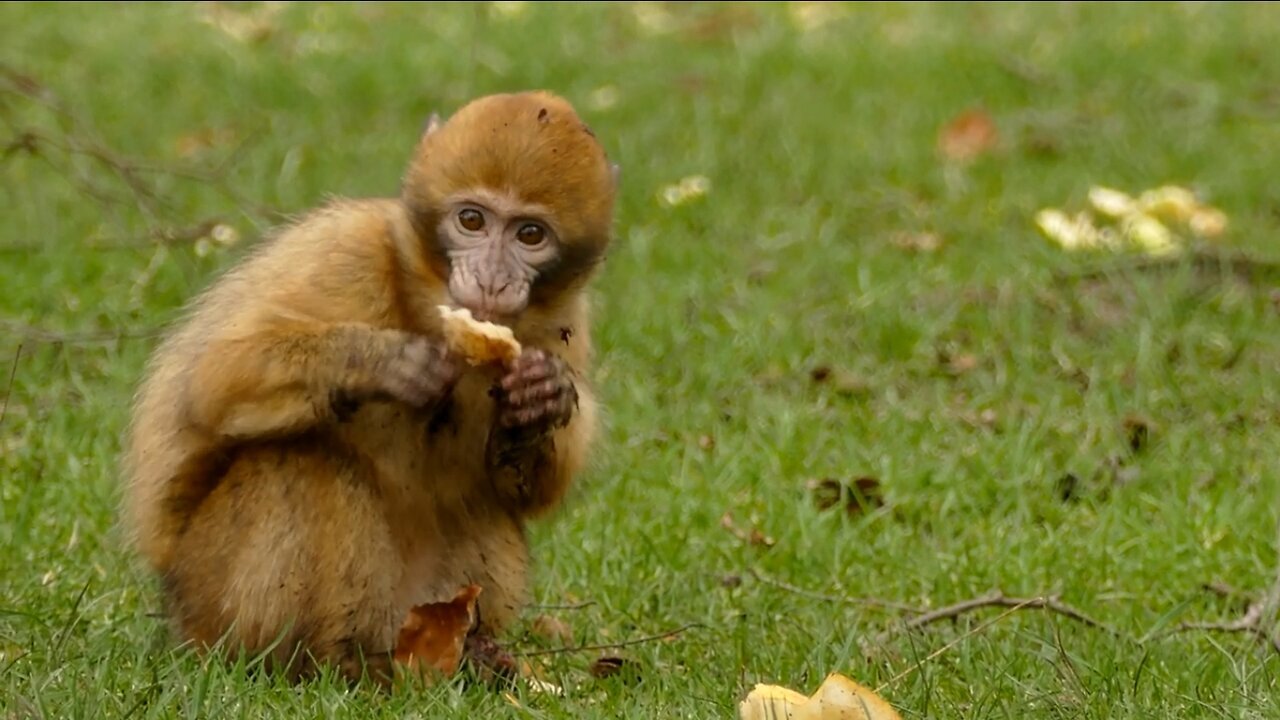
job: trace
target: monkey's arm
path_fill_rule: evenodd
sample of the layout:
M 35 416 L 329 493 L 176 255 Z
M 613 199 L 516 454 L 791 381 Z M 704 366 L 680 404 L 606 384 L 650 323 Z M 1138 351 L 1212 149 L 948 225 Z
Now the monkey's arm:
M 574 478 L 584 467 L 589 447 L 594 438 L 597 406 L 594 396 L 584 379 L 578 376 L 561 360 L 540 351 L 533 351 L 523 356 L 502 384 L 498 400 L 498 415 L 487 446 L 487 462 L 494 487 L 507 504 L 527 515 L 536 515 L 553 507 L 561 500 Z
M 419 408 L 439 398 L 457 374 L 456 364 L 439 345 L 423 337 L 358 323 L 310 324 L 291 322 L 210 341 L 194 363 L 186 392 L 191 421 L 205 430 L 225 439 L 245 440 L 294 434 L 323 423 L 338 420 L 362 400 L 381 397 L 397 399 Z

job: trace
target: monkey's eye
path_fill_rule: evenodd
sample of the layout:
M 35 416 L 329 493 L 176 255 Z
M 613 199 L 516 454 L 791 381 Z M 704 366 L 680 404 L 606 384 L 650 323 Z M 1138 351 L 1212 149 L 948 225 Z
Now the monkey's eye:
M 468 208 L 460 211 L 458 215 L 459 222 L 464 229 L 471 232 L 477 232 L 484 228 L 485 222 L 484 217 L 479 211 Z
M 529 223 L 522 226 L 518 231 L 516 237 L 523 244 L 529 246 L 535 246 L 541 244 L 545 238 L 546 234 L 546 230 L 540 225 L 533 223 Z

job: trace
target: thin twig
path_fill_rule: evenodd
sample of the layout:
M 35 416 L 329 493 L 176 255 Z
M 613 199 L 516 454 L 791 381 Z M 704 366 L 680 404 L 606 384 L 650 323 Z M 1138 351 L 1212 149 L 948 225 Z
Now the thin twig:
M 1193 269 L 1202 271 L 1225 270 L 1248 281 L 1254 281 L 1262 277 L 1280 277 L 1280 263 L 1240 253 L 1227 253 L 1204 251 L 1193 251 L 1185 256 L 1175 256 L 1156 258 L 1145 258 L 1134 261 L 1124 261 L 1084 271 L 1067 271 L 1054 274 L 1054 279 L 1059 282 L 1079 282 L 1102 279 L 1118 273 L 1158 271 L 1176 269 L 1188 263 Z
M 1001 607 L 1021 609 L 1035 609 L 1044 610 L 1061 615 L 1090 627 L 1101 630 L 1115 637 L 1124 637 L 1119 631 L 1085 614 L 1081 611 L 1063 602 L 1055 595 L 1043 595 L 1025 598 L 1009 597 L 997 590 L 986 595 L 966 600 L 918 615 L 902 623 L 898 629 L 905 630 L 916 629 L 942 620 L 954 618 L 969 612 L 989 607 Z M 884 642 L 895 630 L 890 628 L 877 638 L 877 642 Z
M 908 604 L 876 598 L 843 596 L 816 592 L 805 589 L 765 575 L 753 568 L 747 571 L 757 580 L 763 583 L 800 596 L 822 601 L 882 608 L 912 613 L 924 613 L 920 608 Z
M 525 657 L 586 651 L 613 649 L 662 640 L 673 637 L 693 628 L 703 627 L 702 623 L 692 622 L 660 634 L 653 635 L 630 639 L 613 643 L 571 646 L 549 649 L 525 651 L 514 653 L 515 656 Z
M 963 641 L 1023 609 L 1026 605 L 1015 605 L 991 620 L 977 625 L 941 647 L 908 668 L 881 684 L 875 689 L 875 693 L 881 693 L 888 687 L 918 670 L 927 663 L 943 654 Z M 1041 598 L 1029 598 L 1028 601 L 1034 601 Z
M 1276 653 L 1280 655 L 1280 632 L 1275 628 L 1277 611 L 1280 607 L 1280 526 L 1277 530 L 1277 552 L 1278 558 L 1271 585 L 1263 597 L 1249 603 L 1244 613 L 1235 620 L 1216 622 L 1190 621 L 1182 623 L 1157 637 L 1163 637 L 1188 631 L 1204 631 L 1236 633 L 1240 632 L 1252 634 L 1260 640 L 1269 644 Z M 1227 597 L 1242 594 L 1232 588 L 1225 586 L 1219 588 L 1211 584 L 1204 587 Z
M 152 338 L 161 335 L 164 329 L 157 327 L 105 331 L 65 332 L 50 330 L 7 319 L 0 318 L 0 330 L 17 335 L 24 341 L 63 344 L 85 344 L 110 343 L 126 339 Z
M 573 610 L 578 610 L 593 606 L 597 604 L 595 600 L 590 600 L 577 603 L 567 604 L 536 604 L 528 606 L 530 609 L 543 610 L 560 610 L 564 611 Z
M 0 425 L 1 427 L 7 414 L 7 410 L 19 362 L 23 348 L 23 344 L 19 342 L 16 348 L 9 377 L 4 396 L 3 404 L 0 408 Z

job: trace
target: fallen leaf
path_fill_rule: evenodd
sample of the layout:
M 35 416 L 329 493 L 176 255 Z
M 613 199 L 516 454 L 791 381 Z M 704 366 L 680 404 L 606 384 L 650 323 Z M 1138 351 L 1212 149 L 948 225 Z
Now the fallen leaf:
M 573 640 L 573 632 L 567 623 L 560 619 L 550 615 L 543 614 L 538 616 L 532 621 L 530 629 L 534 635 L 544 640 L 558 642 L 568 646 Z
M 409 612 L 399 632 L 394 655 L 396 662 L 410 669 L 437 671 L 447 676 L 456 673 L 461 662 L 466 638 L 477 622 L 476 600 L 481 591 L 479 585 L 467 585 L 451 601 L 414 606 Z
M 231 145 L 235 140 L 235 134 L 231 130 L 223 128 L 204 128 L 179 136 L 174 142 L 174 152 L 177 157 L 184 159 L 188 159 L 219 147 Z
M 960 375 L 971 371 L 975 369 L 979 366 L 979 360 L 977 356 L 969 353 L 964 353 L 951 357 L 947 363 L 947 371 L 953 375 Z
M 908 252 L 921 253 L 932 253 L 940 250 L 944 242 L 939 234 L 931 232 L 898 232 L 891 236 L 890 241 L 895 247 Z
M 844 495 L 844 487 L 839 481 L 833 478 L 824 478 L 822 479 L 808 481 L 807 486 L 815 504 L 820 511 L 825 511 L 840 503 Z
M 871 690 L 838 673 L 832 673 L 827 677 L 811 698 L 782 686 L 758 684 L 739 705 L 740 720 L 902 720 L 890 704 Z
M 870 509 L 882 507 L 884 502 L 879 480 L 868 476 L 857 478 L 847 485 L 834 478 L 825 478 L 818 480 L 810 480 L 807 484 L 818 510 L 827 510 L 840 505 L 849 516 L 857 516 Z
M 810 372 L 810 378 L 816 384 L 828 384 L 837 393 L 843 395 L 861 395 L 868 391 L 870 387 L 867 381 L 857 374 L 842 368 L 833 368 L 828 365 L 820 365 L 813 368 Z
M 773 547 L 776 543 L 776 539 L 763 533 L 759 528 L 753 528 L 749 531 L 743 530 L 737 526 L 732 516 L 731 512 L 726 511 L 721 519 L 721 526 L 730 532 L 740 540 L 754 546 Z
M 1149 423 L 1141 417 L 1134 416 L 1130 416 L 1125 418 L 1123 423 L 1125 431 L 1127 442 L 1131 451 L 1135 454 L 1142 451 L 1146 447 L 1150 434 L 1150 430 Z
M 668 207 L 676 207 L 699 199 L 705 196 L 711 189 L 711 182 L 706 176 L 696 175 L 683 178 L 679 182 L 665 186 L 659 191 L 659 200 Z
M 1079 479 L 1074 473 L 1066 473 L 1055 482 L 1055 486 L 1059 499 L 1063 502 L 1072 502 L 1079 499 L 1077 493 L 1079 485 Z
M 701 450 L 708 451 L 714 449 L 715 445 L 715 440 L 711 435 L 703 434 L 698 439 L 698 445 Z
M 627 661 L 622 658 L 613 656 L 602 656 L 594 661 L 589 669 L 591 675 L 598 679 L 603 679 L 619 675 L 629 664 Z
M 756 546 L 773 547 L 776 543 L 776 539 L 763 533 L 759 528 L 753 528 L 748 537 L 748 541 L 751 545 Z
M 998 142 L 998 131 L 995 123 L 989 113 L 981 109 L 971 109 L 959 114 L 940 129 L 938 137 L 938 149 L 947 160 L 955 162 L 969 162 L 992 150 Z

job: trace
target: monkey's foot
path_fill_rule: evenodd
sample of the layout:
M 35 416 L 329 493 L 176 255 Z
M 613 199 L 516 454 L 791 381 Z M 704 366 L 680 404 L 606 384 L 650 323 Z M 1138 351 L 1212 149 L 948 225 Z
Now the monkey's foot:
M 513 655 L 505 649 L 489 634 L 476 631 L 467 637 L 464 646 L 464 656 L 467 663 L 479 679 L 487 683 L 505 684 L 514 681 L 518 675 L 518 665 Z

